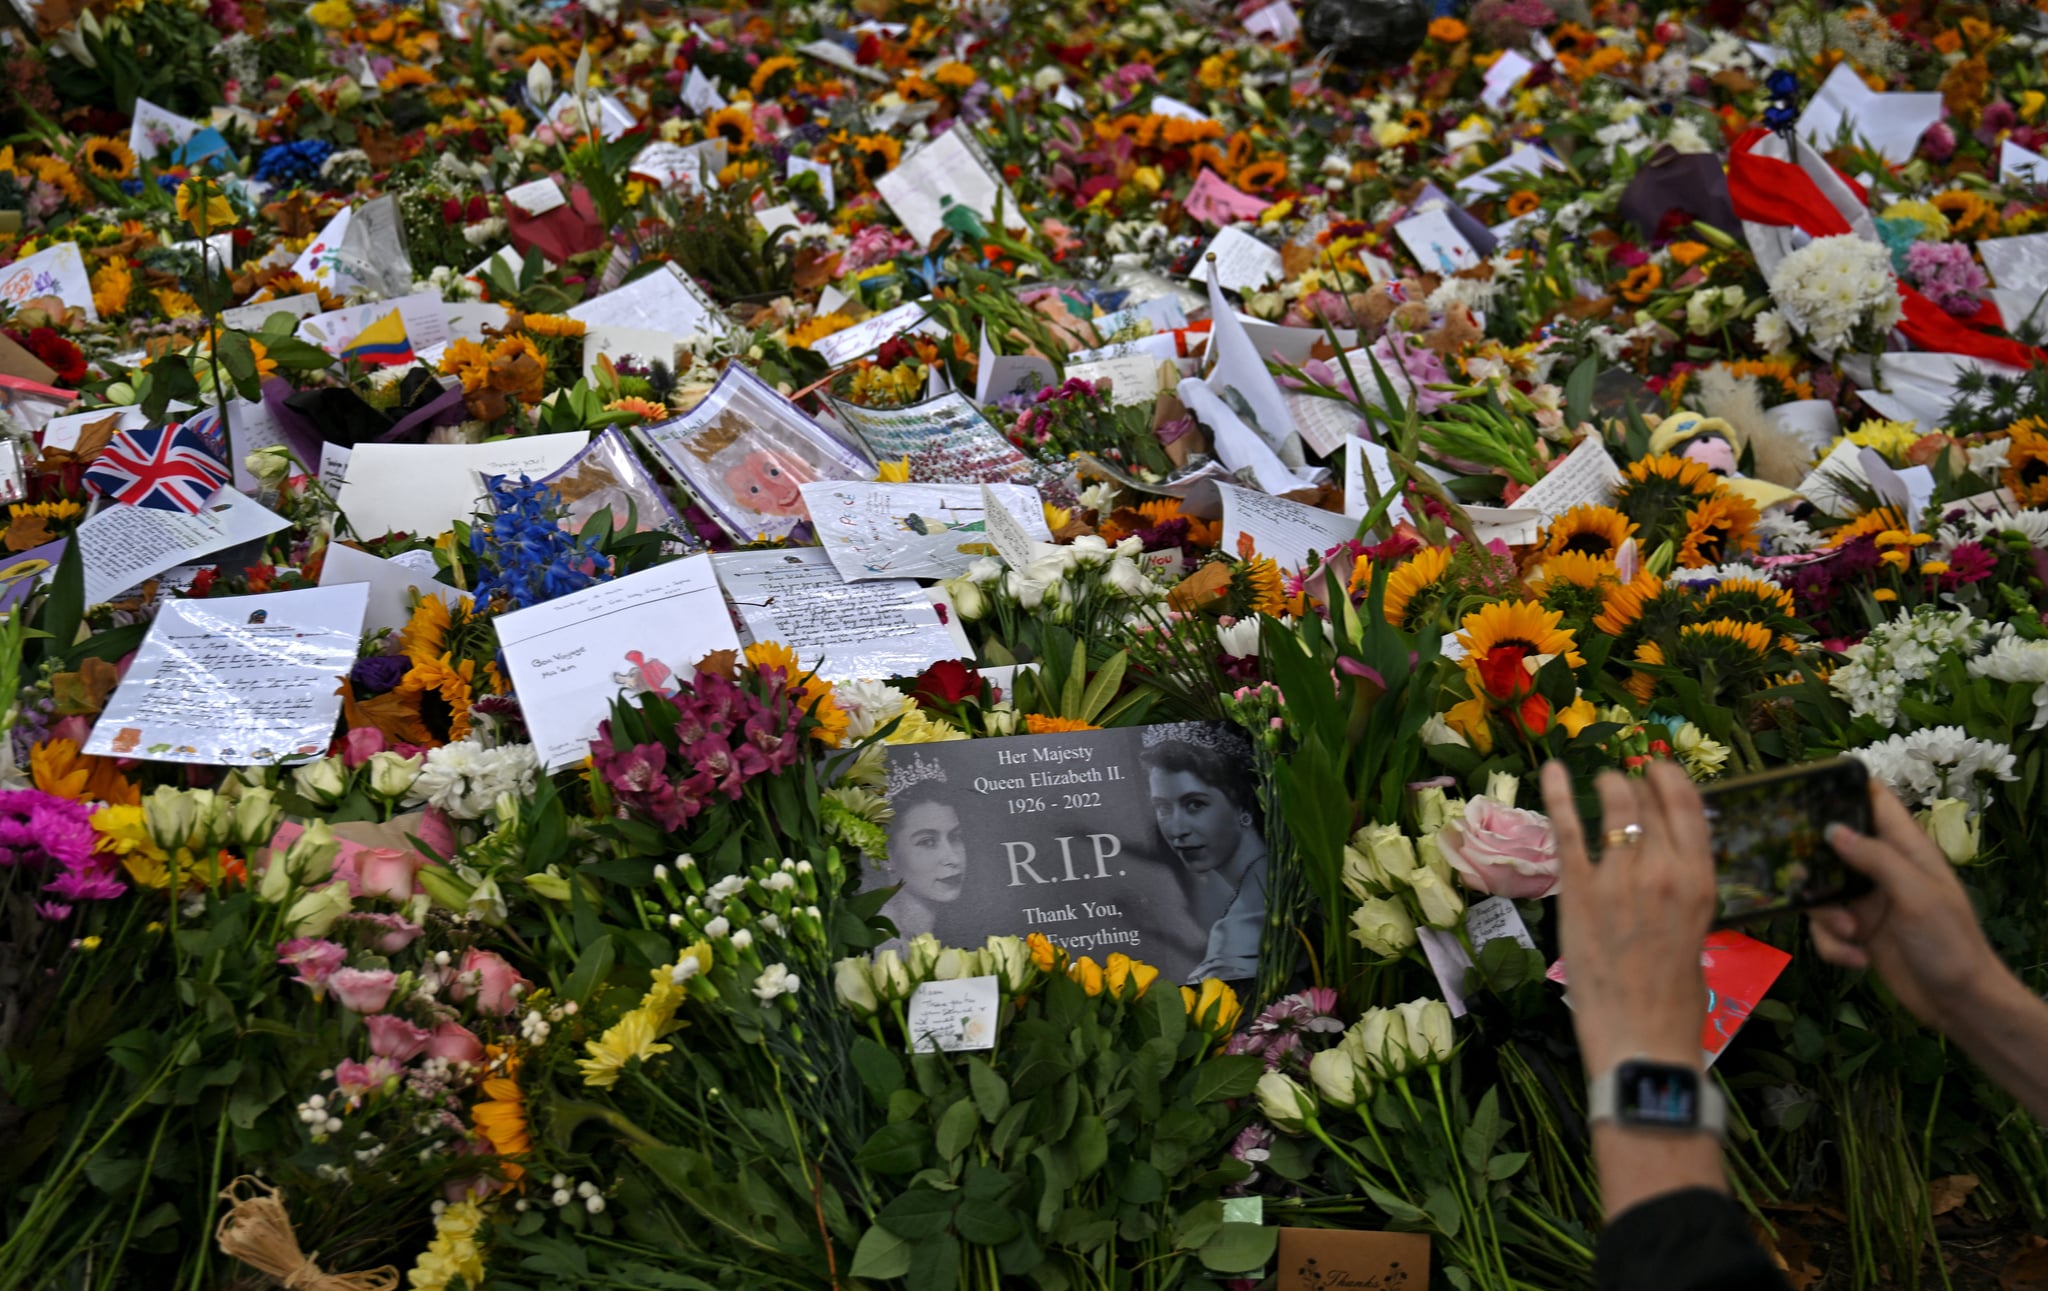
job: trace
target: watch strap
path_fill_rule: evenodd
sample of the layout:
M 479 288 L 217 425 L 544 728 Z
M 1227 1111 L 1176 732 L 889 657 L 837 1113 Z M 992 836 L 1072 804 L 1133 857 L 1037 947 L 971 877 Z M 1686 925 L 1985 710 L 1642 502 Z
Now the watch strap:
M 1588 1085 L 1588 1124 L 1595 1125 L 1605 1122 L 1620 1122 L 1620 1089 L 1618 1076 L 1622 1066 L 1649 1061 L 1640 1057 L 1626 1060 L 1596 1077 Z M 1695 1123 L 1689 1130 L 1708 1133 L 1718 1138 L 1725 1137 L 1727 1122 L 1726 1101 L 1719 1088 L 1705 1071 L 1697 1071 L 1697 1113 Z M 1672 1132 L 1689 1132 L 1686 1127 L 1671 1127 Z M 1659 1064 L 1673 1067 L 1680 1064 Z

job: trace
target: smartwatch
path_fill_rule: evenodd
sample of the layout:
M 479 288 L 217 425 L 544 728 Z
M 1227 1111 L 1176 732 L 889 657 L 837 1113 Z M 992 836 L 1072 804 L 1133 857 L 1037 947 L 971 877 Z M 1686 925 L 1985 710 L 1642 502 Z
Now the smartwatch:
M 1588 1120 L 1591 1125 L 1610 1122 L 1633 1128 L 1683 1132 L 1704 1132 L 1721 1138 L 1726 1128 L 1726 1103 L 1719 1090 L 1697 1067 L 1637 1057 L 1625 1060 L 1588 1084 Z

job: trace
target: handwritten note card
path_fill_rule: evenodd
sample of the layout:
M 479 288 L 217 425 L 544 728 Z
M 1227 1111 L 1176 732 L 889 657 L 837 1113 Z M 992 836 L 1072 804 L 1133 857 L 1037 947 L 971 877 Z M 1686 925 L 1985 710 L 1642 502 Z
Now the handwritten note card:
M 875 181 L 875 187 L 919 246 L 925 246 L 945 227 L 944 216 L 948 205 L 959 205 L 974 213 L 986 225 L 992 221 L 998 203 L 1003 209 L 1003 224 L 1012 231 L 1026 230 L 1015 196 L 971 142 L 966 127 L 958 126 L 902 158 L 896 167 Z
M 960 651 L 924 590 L 912 579 L 846 583 L 823 550 L 815 548 L 723 553 L 712 556 L 716 574 L 750 641 L 777 641 L 795 651 L 802 666 L 833 682 L 915 676 L 936 661 L 960 657 Z
M 197 515 L 124 505 L 108 506 L 81 524 L 76 533 L 82 559 L 87 605 L 101 604 L 167 570 L 228 547 L 287 528 L 289 521 L 232 489 L 222 489 Z
M 1216 235 L 1187 277 L 1199 282 L 1208 283 L 1208 257 L 1215 256 L 1216 280 L 1221 287 L 1241 293 L 1257 291 L 1286 277 L 1281 253 L 1237 228 L 1224 228 Z
M 1358 526 L 1355 519 L 1233 484 L 1218 482 L 1223 504 L 1222 550 L 1236 552 L 1241 535 L 1249 535 L 1259 555 L 1270 557 L 1284 570 L 1298 570 L 1305 565 L 1309 552 L 1319 554 L 1353 537 Z
M 809 346 L 824 359 L 829 367 L 839 367 L 876 350 L 890 340 L 906 332 L 945 335 L 944 326 L 927 317 L 928 298 L 902 304 L 816 341 Z
M 619 692 L 673 695 L 708 653 L 740 647 L 737 635 L 721 599 L 709 557 L 694 555 L 498 617 L 497 633 L 537 748 L 550 772 L 576 763 L 588 754 L 589 745 Z
M 1614 497 L 1614 490 L 1621 476 L 1597 435 L 1588 434 L 1560 463 L 1516 500 L 1515 509 L 1537 511 L 1546 519 L 1553 518 L 1581 504 L 1609 505 Z
M 924 982 L 915 989 L 907 1007 L 906 1029 L 912 1038 L 913 1052 L 955 1052 L 994 1049 L 1000 1014 L 1000 982 L 994 975 L 976 977 Z
M 695 334 L 715 336 L 728 332 L 731 326 L 703 290 L 678 269 L 666 264 L 660 270 L 569 309 L 568 316 L 591 325 L 624 326 L 662 332 L 685 338 Z
M 351 451 L 337 503 L 359 537 L 377 537 L 394 531 L 437 536 L 487 503 L 479 475 L 525 475 L 537 479 L 562 467 L 588 443 L 588 435 L 580 431 L 477 444 L 359 444 Z
M 824 480 L 800 486 L 820 543 L 847 581 L 907 578 L 939 579 L 959 575 L 978 557 L 997 554 L 987 531 L 983 493 L 980 485 L 900 484 Z M 986 487 L 1033 540 L 1050 542 L 1039 492 L 1026 486 L 998 484 Z
M 87 742 L 86 752 L 148 760 L 242 766 L 309 761 L 326 753 L 340 712 L 339 682 L 356 660 L 367 592 L 361 585 L 165 603 Z

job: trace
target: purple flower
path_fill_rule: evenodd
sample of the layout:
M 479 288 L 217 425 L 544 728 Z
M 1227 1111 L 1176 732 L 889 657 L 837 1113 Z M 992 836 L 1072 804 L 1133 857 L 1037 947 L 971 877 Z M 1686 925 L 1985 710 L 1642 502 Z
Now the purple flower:
M 1953 128 L 1944 122 L 1937 122 L 1926 130 L 1920 139 L 1919 150 L 1930 161 L 1937 164 L 1945 163 L 1953 156 L 1957 142 Z
M 353 688 L 360 698 L 386 693 L 396 688 L 411 666 L 403 657 L 374 656 L 357 661 L 351 670 L 350 677 Z
M 35 905 L 35 910 L 40 917 L 50 922 L 60 922 L 70 917 L 73 912 L 72 907 L 55 902 L 40 902 Z

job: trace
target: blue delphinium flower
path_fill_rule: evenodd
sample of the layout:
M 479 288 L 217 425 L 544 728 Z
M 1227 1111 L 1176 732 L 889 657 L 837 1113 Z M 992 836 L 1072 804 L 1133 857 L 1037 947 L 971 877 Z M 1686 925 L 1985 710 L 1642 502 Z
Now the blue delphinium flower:
M 507 476 L 491 476 L 485 482 L 496 514 L 471 526 L 470 545 L 483 567 L 475 592 L 477 603 L 515 609 L 534 606 L 606 580 L 611 576 L 610 562 L 598 552 L 595 539 L 572 535 L 561 526 L 562 502 L 552 486 L 521 476 L 515 481 Z
M 320 140 L 300 140 L 267 148 L 258 161 L 253 178 L 273 184 L 283 184 L 308 180 L 316 176 L 321 166 L 334 151 L 332 143 Z

